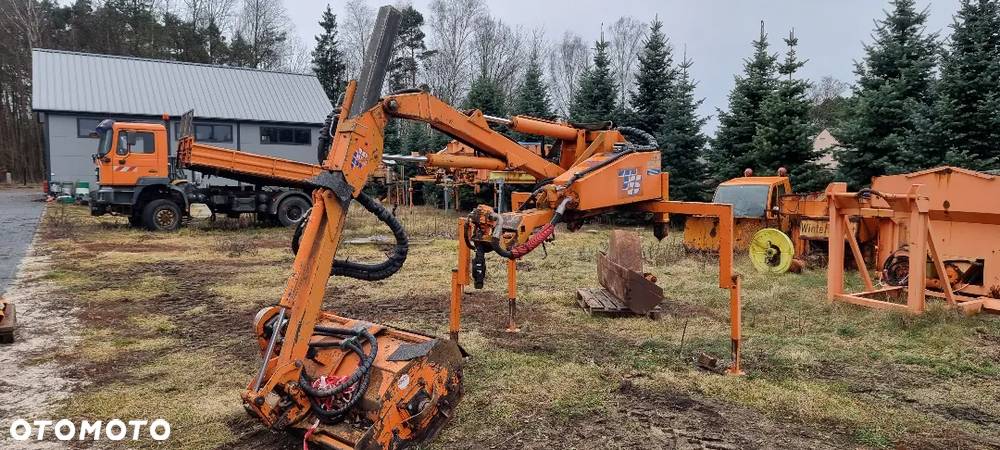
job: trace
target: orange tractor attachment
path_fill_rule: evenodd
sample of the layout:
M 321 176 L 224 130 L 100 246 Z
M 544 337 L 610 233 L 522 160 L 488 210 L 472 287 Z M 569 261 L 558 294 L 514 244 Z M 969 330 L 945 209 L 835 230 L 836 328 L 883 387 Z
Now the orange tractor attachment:
M 944 167 L 916 173 L 874 178 L 872 188 L 855 193 L 847 191 L 844 183 L 832 183 L 827 190 L 830 236 L 844 235 L 857 267 L 866 268 L 858 243 L 849 227 L 856 218 L 877 220 L 879 251 L 876 267 L 880 269 L 880 278 L 885 287 L 877 289 L 867 269 L 860 272 L 866 290 L 859 293 L 844 293 L 844 246 L 831 244 L 828 274 L 828 299 L 871 307 L 897 310 L 918 314 L 926 310 L 926 296 L 940 297 L 967 313 L 984 311 L 1000 313 L 1000 273 L 995 253 L 997 245 L 988 241 L 1000 235 L 1000 205 L 993 204 L 1000 194 L 1000 182 L 992 175 L 955 168 Z
M 423 173 L 409 178 L 408 182 L 432 183 L 440 185 L 445 188 L 446 210 L 450 198 L 454 196 L 454 209 L 459 210 L 459 189 L 463 186 L 470 186 L 478 194 L 482 185 L 491 183 L 496 187 L 494 204 L 500 205 L 503 187 L 507 185 L 532 184 L 537 181 L 535 177 L 523 171 L 510 168 L 505 161 L 492 157 L 481 156 L 475 149 L 457 140 L 451 140 L 443 150 L 422 155 L 415 153 L 408 155 L 383 155 L 383 161 L 387 164 L 419 164 Z M 542 155 L 543 147 L 541 143 L 518 143 L 538 155 Z
M 454 340 L 443 340 L 341 316 L 321 310 L 331 274 L 371 281 L 388 278 L 403 265 L 409 246 L 403 225 L 376 200 L 362 193 L 362 188 L 379 164 L 389 111 L 394 109 L 379 97 L 401 14 L 389 6 L 380 8 L 360 81 L 350 81 L 333 132 L 327 128 L 324 144 L 328 149 L 319 174 L 306 180 L 313 188 L 311 213 L 298 224 L 294 246 L 296 253 L 292 276 L 279 303 L 258 313 L 254 326 L 264 361 L 242 395 L 247 412 L 275 430 L 298 430 L 309 442 L 336 449 L 408 448 L 432 437 L 451 416 L 461 397 L 463 354 Z M 384 262 L 370 264 L 335 260 L 348 208 L 354 199 L 389 227 L 397 241 L 392 255 Z M 418 94 L 410 98 L 425 100 L 430 95 Z
M 460 313 L 465 287 L 472 283 L 477 290 L 484 286 L 486 274 L 485 254 L 494 252 L 507 260 L 508 333 L 520 331 L 516 320 L 517 302 L 517 261 L 551 238 L 556 224 L 565 222 L 570 231 L 577 229 L 585 218 L 610 211 L 614 208 L 654 213 L 654 235 L 660 239 L 665 237 L 670 214 L 699 215 L 718 218 L 721 250 L 720 255 L 719 286 L 729 292 L 731 327 L 731 364 L 725 373 L 741 375 L 741 278 L 733 272 L 733 207 L 727 204 L 669 201 L 667 195 L 668 175 L 659 173 L 658 169 L 644 169 L 659 161 L 658 151 L 634 153 L 635 149 L 597 154 L 591 157 L 597 159 L 570 170 L 536 192 L 514 199 L 515 212 L 499 214 L 482 204 L 459 222 L 458 264 L 452 275 L 450 334 L 456 340 L 460 329 Z M 630 202 L 628 197 L 640 197 L 636 202 Z M 651 176 L 633 177 L 637 172 Z M 623 180 L 607 180 L 616 175 Z M 609 193 L 608 185 L 618 187 Z M 652 175 L 642 169 L 656 171 Z

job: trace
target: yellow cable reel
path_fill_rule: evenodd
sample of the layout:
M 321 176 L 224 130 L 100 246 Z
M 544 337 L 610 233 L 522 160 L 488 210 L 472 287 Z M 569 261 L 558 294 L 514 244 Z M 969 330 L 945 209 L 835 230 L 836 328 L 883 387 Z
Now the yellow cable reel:
M 781 274 L 789 271 L 794 254 L 794 246 L 790 238 L 780 230 L 773 228 L 765 228 L 756 232 L 752 237 L 749 248 L 749 254 L 753 265 L 758 272 Z

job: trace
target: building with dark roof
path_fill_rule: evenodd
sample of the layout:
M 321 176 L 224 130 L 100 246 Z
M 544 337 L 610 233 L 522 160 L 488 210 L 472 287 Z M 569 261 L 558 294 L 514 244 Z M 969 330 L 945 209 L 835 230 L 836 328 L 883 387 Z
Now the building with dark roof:
M 162 123 L 167 127 L 172 155 L 179 137 L 179 117 L 188 110 L 195 110 L 195 140 L 227 148 L 307 162 L 316 162 L 315 146 L 322 123 L 332 106 L 317 78 L 311 75 L 179 62 L 40 49 L 33 49 L 32 106 L 44 128 L 46 173 L 49 181 L 96 181 L 91 155 L 96 152 L 97 139 L 91 136 L 100 121 L 106 119 Z

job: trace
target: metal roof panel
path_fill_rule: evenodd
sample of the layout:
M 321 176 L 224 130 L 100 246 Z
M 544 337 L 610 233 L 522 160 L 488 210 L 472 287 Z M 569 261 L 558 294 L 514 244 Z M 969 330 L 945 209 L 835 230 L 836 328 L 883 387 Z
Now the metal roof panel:
M 32 106 L 34 110 L 159 116 L 165 113 L 178 117 L 189 109 L 194 109 L 198 117 L 216 119 L 321 124 L 332 106 L 317 78 L 312 75 L 180 62 L 42 49 L 33 49 Z

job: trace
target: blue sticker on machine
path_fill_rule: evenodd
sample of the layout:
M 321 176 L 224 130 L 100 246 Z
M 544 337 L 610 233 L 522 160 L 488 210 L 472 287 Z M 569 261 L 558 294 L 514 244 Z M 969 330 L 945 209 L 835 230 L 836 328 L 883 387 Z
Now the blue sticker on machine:
M 352 168 L 358 168 L 368 163 L 368 154 L 364 150 L 359 148 L 353 153 L 351 163 Z
M 638 195 L 641 190 L 641 176 L 637 168 L 625 168 L 619 170 L 618 174 L 621 181 L 621 188 L 625 195 L 630 196 Z

